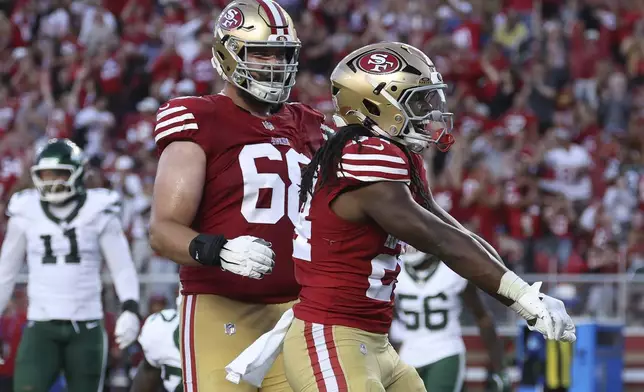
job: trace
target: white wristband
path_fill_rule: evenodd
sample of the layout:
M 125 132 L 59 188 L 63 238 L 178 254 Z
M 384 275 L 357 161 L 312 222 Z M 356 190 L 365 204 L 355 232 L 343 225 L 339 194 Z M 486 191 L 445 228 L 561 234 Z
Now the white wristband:
M 512 271 L 508 271 L 502 276 L 501 280 L 500 285 L 497 291 L 498 294 L 515 301 L 523 294 L 526 289 L 530 287 L 527 283 L 513 272 Z
M 509 307 L 513 310 L 525 320 L 530 321 L 536 318 L 534 315 L 532 315 L 525 310 L 518 302 L 515 302 Z

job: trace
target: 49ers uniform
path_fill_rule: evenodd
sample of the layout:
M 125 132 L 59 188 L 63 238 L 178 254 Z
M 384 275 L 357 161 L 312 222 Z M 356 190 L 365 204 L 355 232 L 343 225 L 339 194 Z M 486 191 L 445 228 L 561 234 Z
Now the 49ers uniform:
M 383 181 L 411 183 L 411 167 L 406 154 L 396 145 L 378 137 L 365 137 L 356 142 L 350 142 L 344 148 L 337 179 L 318 189 L 313 197 L 309 196 L 296 226 L 294 253 L 297 280 L 302 286 L 299 303 L 294 306 L 295 319 L 286 336 L 283 349 L 286 374 L 292 389 L 299 391 L 406 391 L 425 391 L 424 386 L 414 369 L 403 363 L 389 343 L 387 336 L 393 317 L 393 291 L 400 268 L 398 258 L 401 248 L 399 241 L 391 236 L 375 223 L 353 223 L 339 218 L 330 208 L 331 202 L 343 192 L 363 186 Z M 423 173 L 422 164 L 414 162 L 415 167 Z
M 298 214 L 301 165 L 308 163 L 313 153 L 323 142 L 321 127 L 325 116 L 302 104 L 284 104 L 280 110 L 269 118 L 261 119 L 236 106 L 231 99 L 223 95 L 174 98 L 158 109 L 155 139 L 159 154 L 173 141 L 189 141 L 200 145 L 207 157 L 206 177 L 202 200 L 191 228 L 198 232 L 222 234 L 228 239 L 244 235 L 252 235 L 271 242 L 276 255 L 274 271 L 260 280 L 254 280 L 210 267 L 180 267 L 180 278 L 183 288 L 181 341 L 185 391 L 255 391 L 254 387 L 245 384 L 235 385 L 225 380 L 225 365 L 263 333 L 269 331 L 299 293 L 299 286 L 294 277 L 292 257 L 292 234 Z M 286 384 L 282 370 L 280 382 L 277 370 L 268 374 L 263 390 L 283 390 Z

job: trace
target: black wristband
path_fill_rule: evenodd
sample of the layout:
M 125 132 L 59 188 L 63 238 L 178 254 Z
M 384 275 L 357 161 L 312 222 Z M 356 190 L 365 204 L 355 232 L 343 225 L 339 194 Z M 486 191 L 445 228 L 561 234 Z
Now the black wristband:
M 199 234 L 191 242 L 189 246 L 189 253 L 194 260 L 205 266 L 221 266 L 221 263 L 219 255 L 223 247 L 227 241 L 223 235 Z
M 138 316 L 140 317 L 139 310 L 139 303 L 133 300 L 127 300 L 122 304 L 121 309 L 123 312 L 126 311 L 130 311 L 134 313 Z

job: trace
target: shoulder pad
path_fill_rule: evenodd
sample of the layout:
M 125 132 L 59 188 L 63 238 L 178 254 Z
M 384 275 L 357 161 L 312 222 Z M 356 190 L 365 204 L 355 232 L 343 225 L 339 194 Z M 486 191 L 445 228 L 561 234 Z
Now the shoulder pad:
M 363 137 L 356 141 L 350 141 L 344 148 L 342 154 L 340 169 L 337 173 L 337 177 L 351 178 L 363 182 L 373 182 L 384 181 L 403 182 L 410 183 L 411 179 L 410 174 L 409 162 L 407 157 L 400 147 L 389 141 L 378 137 Z
M 10 217 L 18 216 L 22 215 L 26 215 L 32 210 L 35 205 L 40 202 L 40 198 L 37 190 L 33 188 L 29 188 L 15 193 L 11 196 L 6 209 L 6 215 Z
M 104 188 L 93 188 L 87 190 L 87 203 L 98 213 L 114 214 L 118 216 L 120 215 L 122 207 L 122 200 L 120 195 L 118 192 Z
M 200 134 L 203 134 L 203 129 L 200 133 L 200 124 L 199 119 L 202 113 L 212 108 L 211 102 L 202 97 L 194 96 L 188 96 L 174 98 L 168 101 L 157 110 L 155 127 L 154 132 L 154 141 L 161 150 L 174 141 L 193 141 L 201 145 L 200 140 Z

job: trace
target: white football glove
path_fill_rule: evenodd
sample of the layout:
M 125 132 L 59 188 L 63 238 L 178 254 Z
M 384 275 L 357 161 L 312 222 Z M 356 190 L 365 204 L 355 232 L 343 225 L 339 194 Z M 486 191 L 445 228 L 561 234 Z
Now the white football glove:
M 541 282 L 537 282 L 530 286 L 517 298 L 516 303 L 511 307 L 526 319 L 536 317 L 536 322 L 532 325 L 529 324 L 529 329 L 541 333 L 546 339 L 569 342 L 573 342 L 576 340 L 575 327 L 570 317 L 567 313 L 563 302 L 540 293 Z
M 261 279 L 265 275 L 271 273 L 273 268 L 275 255 L 271 248 L 271 244 L 259 238 L 252 236 L 241 236 L 226 242 L 220 252 L 221 266 L 224 270 L 243 276 L 249 277 L 255 279 Z
M 133 312 L 125 309 L 118 318 L 115 325 L 115 339 L 121 351 L 136 341 L 140 330 L 140 321 L 138 316 Z
M 540 297 L 542 302 L 546 307 L 551 316 L 554 326 L 554 333 L 556 337 L 556 340 L 567 342 L 572 342 L 576 341 L 576 329 L 572 319 L 568 314 L 562 301 L 541 293 Z M 542 332 L 543 327 L 540 324 L 540 319 L 537 320 L 536 324 L 530 329 Z
M 2 357 L 1 355 L 0 358 L 0 365 L 4 365 L 5 362 L 3 358 Z

